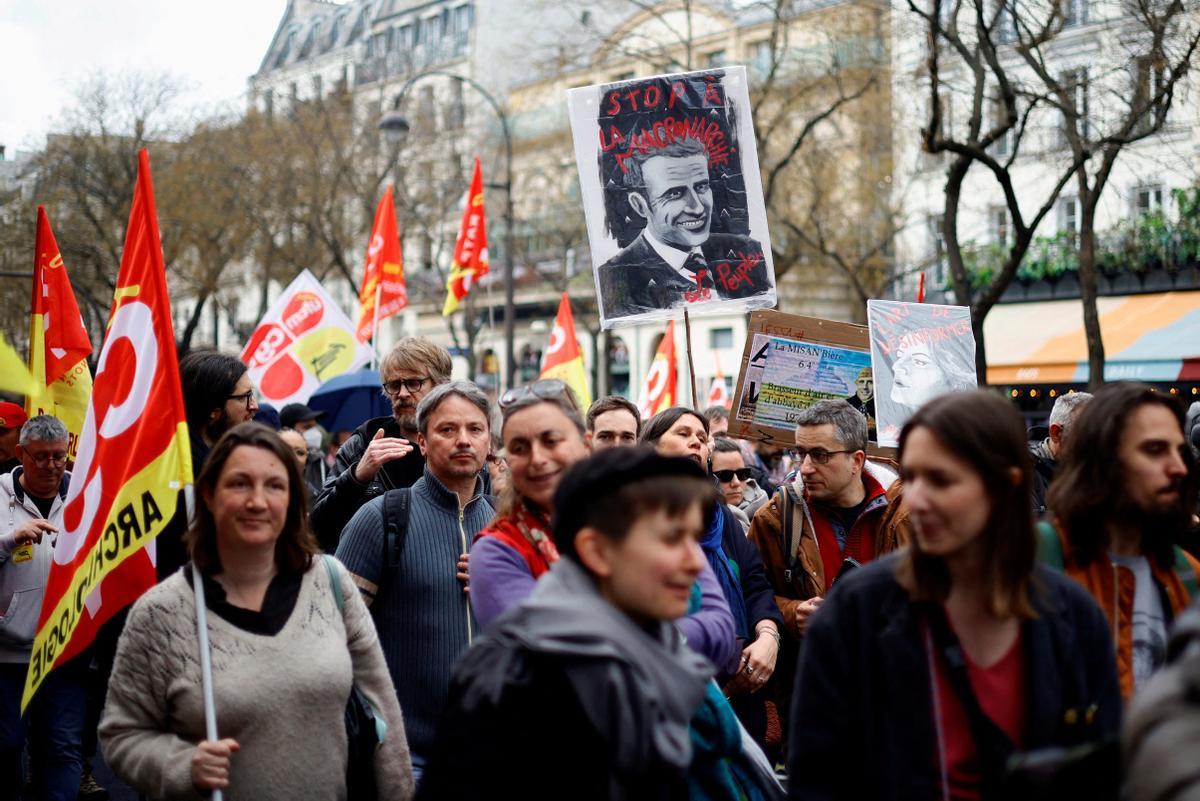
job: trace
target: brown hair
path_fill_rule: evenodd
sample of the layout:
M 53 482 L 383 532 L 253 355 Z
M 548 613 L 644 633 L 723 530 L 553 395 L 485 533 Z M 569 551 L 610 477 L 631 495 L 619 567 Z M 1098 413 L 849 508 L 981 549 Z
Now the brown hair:
M 709 429 L 709 421 L 703 414 L 687 407 L 677 406 L 660 411 L 644 424 L 639 443 L 656 447 L 662 436 L 666 434 L 679 419 L 686 415 L 691 415 L 699 421 L 707 436 Z
M 214 491 L 226 463 L 235 449 L 241 446 L 259 448 L 277 457 L 287 471 L 289 496 L 286 518 L 275 548 L 275 564 L 279 573 L 302 573 L 308 569 L 319 548 L 307 522 L 307 500 L 302 477 L 294 456 L 276 432 L 258 423 L 249 421 L 234 426 L 221 437 L 214 446 L 196 482 L 196 520 L 184 536 L 184 542 L 194 567 L 205 575 L 215 575 L 222 571 L 217 542 L 215 518 L 204 499 L 205 490 Z
M 636 404 L 619 395 L 610 395 L 593 401 L 586 414 L 586 430 L 594 433 L 596 418 L 600 415 L 612 411 L 621 410 L 629 412 L 634 417 L 637 432 L 640 432 L 642 422 L 640 412 Z
M 452 369 L 452 362 L 449 352 L 444 348 L 423 337 L 407 337 L 398 341 L 392 349 L 383 359 L 380 365 L 380 376 L 388 375 L 401 370 L 419 374 L 427 374 L 435 385 L 445 383 L 450 380 Z
M 1104 557 L 1108 543 L 1107 523 L 1119 511 L 1125 495 L 1124 472 L 1118 457 L 1121 437 L 1132 413 L 1143 405 L 1158 404 L 1169 410 L 1184 430 L 1184 411 L 1172 396 L 1154 391 L 1147 385 L 1135 382 L 1116 382 L 1100 388 L 1075 416 L 1061 456 L 1058 472 L 1047 493 L 1046 504 L 1067 534 L 1070 545 L 1069 560 L 1080 565 L 1087 565 Z M 1166 569 L 1174 562 L 1173 541 L 1185 531 L 1190 519 L 1191 508 L 1182 505 L 1178 520 L 1163 519 L 1143 529 L 1143 551 Z M 1197 481 L 1191 449 L 1185 447 L 1182 456 L 1189 470 L 1180 491 L 1183 498 L 1195 498 Z
M 983 561 L 983 579 L 987 586 L 986 597 L 990 612 L 997 617 L 1035 618 L 1036 614 L 1030 598 L 1036 547 L 1031 497 L 1033 467 L 1021 418 L 1011 405 L 993 393 L 982 391 L 948 393 L 922 406 L 907 422 L 900 433 L 898 455 L 902 462 L 909 435 L 920 427 L 930 432 L 941 446 L 971 466 L 981 479 L 991 503 L 990 515 L 980 536 L 985 553 Z M 918 537 L 913 537 L 896 565 L 896 577 L 914 602 L 942 602 L 949 596 L 951 580 L 943 559 L 922 553 Z M 1012 468 L 1019 470 L 1019 480 L 1013 481 Z

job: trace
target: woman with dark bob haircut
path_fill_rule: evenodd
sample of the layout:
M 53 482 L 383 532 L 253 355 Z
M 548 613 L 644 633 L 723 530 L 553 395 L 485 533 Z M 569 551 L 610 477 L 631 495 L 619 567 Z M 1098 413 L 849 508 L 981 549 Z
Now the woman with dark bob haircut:
M 764 689 L 774 672 L 780 649 L 783 620 L 765 572 L 762 556 L 757 546 L 749 539 L 726 503 L 719 503 L 700 543 L 732 613 L 738 652 L 733 658 L 717 665 L 717 679 L 741 722 L 760 746 L 766 747 L 768 719 Z M 643 443 L 651 445 L 662 455 L 690 458 L 707 472 L 708 466 L 708 420 L 703 415 L 683 407 L 674 407 L 658 413 L 647 422 L 643 435 Z M 716 479 L 712 477 L 713 489 L 720 489 Z
M 346 569 L 330 557 L 320 557 L 306 522 L 306 495 L 297 462 L 278 434 L 253 421 L 235 426 L 218 439 L 196 484 L 197 521 L 185 538 L 192 562 L 150 590 L 134 604 L 119 643 L 100 733 L 106 759 L 116 774 L 148 798 L 189 798 L 228 786 L 236 798 L 347 798 L 348 747 L 344 716 L 352 685 L 361 690 L 388 729 L 374 756 L 375 780 L 380 798 L 410 798 L 413 792 L 411 765 L 400 709 L 370 616 Z M 193 583 L 203 581 L 220 740 L 206 740 Z
M 904 498 L 915 533 L 909 547 L 852 573 L 837 583 L 810 624 L 798 665 L 790 739 L 790 794 L 797 799 L 989 799 L 1013 790 L 1015 778 L 1008 773 L 1009 757 L 1020 752 L 1106 741 L 1117 733 L 1121 706 L 1107 623 L 1098 607 L 1078 584 L 1035 562 L 1035 537 L 1029 496 L 1033 468 L 1020 415 L 998 395 L 978 391 L 943 395 L 922 407 L 907 421 L 898 440 Z

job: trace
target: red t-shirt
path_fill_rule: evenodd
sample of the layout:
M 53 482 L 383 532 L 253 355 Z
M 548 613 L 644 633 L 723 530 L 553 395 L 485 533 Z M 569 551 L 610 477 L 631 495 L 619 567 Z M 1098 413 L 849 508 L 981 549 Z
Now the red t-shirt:
M 964 651 L 970 685 L 983 712 L 1020 748 L 1022 744 L 1026 718 L 1026 672 L 1024 668 L 1022 638 L 1019 633 L 1010 650 L 991 667 L 983 668 L 973 663 Z M 950 798 L 956 801 L 979 801 L 981 774 L 966 712 L 947 676 L 943 658 L 935 658 L 943 754 L 950 786 Z

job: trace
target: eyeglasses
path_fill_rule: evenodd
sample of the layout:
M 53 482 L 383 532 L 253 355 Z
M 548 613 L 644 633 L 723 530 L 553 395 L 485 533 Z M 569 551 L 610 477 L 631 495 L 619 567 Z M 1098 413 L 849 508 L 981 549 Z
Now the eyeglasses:
M 226 401 L 242 401 L 247 408 L 249 408 L 254 396 L 254 390 L 249 390 L 244 393 L 234 395 L 226 396 Z
M 800 448 L 788 450 L 788 454 L 797 465 L 802 464 L 806 456 L 811 458 L 813 462 L 820 465 L 827 465 L 835 454 L 840 454 L 855 453 L 855 450 L 839 450 L 831 451 L 819 448 L 811 450 Z
M 57 466 L 65 465 L 68 460 L 68 456 L 64 451 L 63 453 L 31 455 L 33 463 L 39 468 L 45 468 L 52 462 Z
M 742 483 L 751 477 L 751 468 L 740 468 L 738 469 L 712 470 L 712 475 L 716 477 L 721 483 L 730 483 L 736 476 Z
M 414 394 L 422 389 L 426 382 L 432 381 L 429 376 L 416 378 L 400 379 L 384 382 L 382 385 L 383 392 L 389 396 L 395 396 L 400 394 L 401 389 L 406 389 L 410 394 Z
M 556 379 L 541 379 L 530 384 L 513 388 L 505 392 L 499 399 L 499 408 L 504 410 L 527 398 L 532 397 L 543 400 L 553 400 L 565 397 L 574 405 L 574 398 L 569 393 L 567 385 L 563 381 Z

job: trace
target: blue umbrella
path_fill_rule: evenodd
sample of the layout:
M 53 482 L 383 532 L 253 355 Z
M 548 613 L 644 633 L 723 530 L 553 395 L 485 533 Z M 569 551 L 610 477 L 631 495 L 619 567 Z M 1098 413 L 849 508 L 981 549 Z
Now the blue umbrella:
M 376 370 L 362 369 L 355 372 L 337 376 L 322 384 L 309 399 L 307 405 L 314 410 L 327 412 L 319 422 L 329 432 L 355 429 L 370 418 L 392 415 L 391 405 L 382 392 L 379 374 Z

